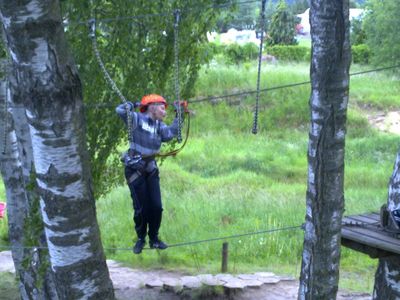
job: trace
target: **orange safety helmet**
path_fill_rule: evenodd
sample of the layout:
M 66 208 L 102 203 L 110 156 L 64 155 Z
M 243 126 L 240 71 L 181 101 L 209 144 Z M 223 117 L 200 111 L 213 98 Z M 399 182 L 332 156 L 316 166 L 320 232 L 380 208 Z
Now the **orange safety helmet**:
M 147 109 L 147 106 L 153 103 L 161 103 L 165 105 L 165 108 L 169 107 L 165 99 L 161 96 L 157 94 L 150 94 L 142 97 L 140 104 L 140 112 L 144 113 Z

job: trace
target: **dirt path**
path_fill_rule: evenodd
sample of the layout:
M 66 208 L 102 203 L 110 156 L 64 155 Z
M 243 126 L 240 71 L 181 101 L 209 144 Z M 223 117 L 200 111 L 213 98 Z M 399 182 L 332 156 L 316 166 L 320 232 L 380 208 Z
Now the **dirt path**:
M 122 300 L 160 300 L 196 299 L 219 300 L 227 299 L 242 300 L 256 300 L 260 299 L 277 300 L 297 300 L 298 281 L 292 278 L 278 276 L 269 272 L 236 275 L 226 274 L 213 275 L 209 274 L 203 274 L 195 276 L 188 276 L 184 274 L 176 272 L 170 272 L 163 270 L 156 270 L 146 271 L 125 267 L 114 261 L 108 260 L 107 262 L 115 290 L 117 299 Z M 15 273 L 10 251 L 4 251 L 0 253 L 0 272 L 6 272 Z M 344 291 L 339 291 L 337 299 L 342 300 L 367 300 L 371 299 L 371 295 L 366 293 L 348 293 Z
M 371 125 L 372 126 L 384 132 L 388 132 L 400 135 L 400 111 L 381 112 L 373 111 L 368 111 L 366 112 L 368 120 Z

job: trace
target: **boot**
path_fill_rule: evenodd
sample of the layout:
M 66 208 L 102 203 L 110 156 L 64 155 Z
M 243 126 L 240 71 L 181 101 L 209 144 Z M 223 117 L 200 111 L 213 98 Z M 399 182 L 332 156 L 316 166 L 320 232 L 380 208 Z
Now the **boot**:
M 145 239 L 141 239 L 139 238 L 136 243 L 134 247 L 133 248 L 133 252 L 136 254 L 140 254 L 142 251 L 144 247 L 146 242 L 145 243 Z

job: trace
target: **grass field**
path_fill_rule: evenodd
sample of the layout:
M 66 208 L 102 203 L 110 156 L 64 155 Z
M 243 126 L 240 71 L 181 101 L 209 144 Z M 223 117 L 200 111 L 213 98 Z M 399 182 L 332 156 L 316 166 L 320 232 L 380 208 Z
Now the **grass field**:
M 193 102 L 191 108 L 194 112 L 192 119 L 191 137 L 184 151 L 175 158 L 166 159 L 161 166 L 161 176 L 164 207 L 164 217 L 161 232 L 162 237 L 171 244 L 209 239 L 244 233 L 302 225 L 305 213 L 305 197 L 307 178 L 308 109 L 309 85 L 303 85 L 262 93 L 260 100 L 259 133 L 252 136 L 254 96 L 234 96 L 208 104 Z M 398 146 L 398 136 L 379 132 L 369 125 L 363 110 L 366 106 L 377 110 L 398 108 L 399 97 L 397 80 L 393 75 L 384 73 L 369 73 L 352 77 L 348 121 L 348 131 L 346 145 L 345 194 L 345 215 L 376 211 L 386 201 L 387 187 Z M 161 253 L 147 252 L 140 256 L 134 256 L 127 250 L 116 251 L 112 248 L 131 248 L 134 239 L 131 204 L 127 187 L 123 186 L 98 201 L 99 221 L 103 233 L 102 237 L 109 256 L 124 261 L 130 265 L 152 268 L 158 267 L 188 270 L 192 272 L 219 272 L 222 240 L 173 248 Z M 265 270 L 298 276 L 301 262 L 303 235 L 300 229 L 288 230 L 229 239 L 230 256 L 229 271 L 238 272 Z M 235 93 L 242 90 L 255 90 L 255 65 L 246 64 L 241 67 L 211 67 L 203 69 L 196 90 L 196 98 Z M 362 254 L 343 248 L 341 266 L 341 287 L 361 291 L 372 291 L 376 261 Z M 300 64 L 276 64 L 264 68 L 261 86 L 265 88 L 308 81 L 308 66 Z M 351 72 L 364 70 L 356 65 Z
M 170 244 L 176 244 L 289 227 L 298 227 L 304 222 L 307 175 L 307 157 L 309 110 L 308 105 L 310 90 L 308 83 L 294 87 L 271 90 L 261 94 L 258 120 L 259 134 L 251 135 L 255 95 L 237 96 L 216 100 L 211 103 L 193 102 L 190 108 L 193 112 L 190 138 L 187 146 L 177 157 L 164 160 L 160 168 L 164 210 L 161 237 Z M 303 240 L 303 231 L 298 228 L 245 236 L 171 248 L 164 252 L 146 251 L 137 257 L 130 252 L 134 239 L 131 201 L 127 186 L 121 185 L 96 202 L 103 243 L 108 258 L 122 261 L 131 266 L 146 268 L 161 268 L 199 272 L 216 273 L 220 271 L 222 242 L 229 241 L 229 272 L 271 271 L 281 274 L 299 275 Z M 398 146 L 398 136 L 380 132 L 370 126 L 365 115 L 365 109 L 384 110 L 398 109 L 400 105 L 398 78 L 389 73 L 380 72 L 354 76 L 351 80 L 351 85 L 346 146 L 345 189 L 345 215 L 376 211 L 386 200 L 388 183 Z M 239 67 L 211 65 L 202 69 L 195 91 L 196 98 L 228 94 L 243 90 L 254 90 L 256 81 L 256 62 L 245 64 Z M 340 287 L 353 290 L 372 292 L 373 278 L 377 262 L 361 254 L 342 247 L 341 274 Z M 278 64 L 264 66 L 261 84 L 263 88 L 309 81 L 309 66 L 304 64 Z M 6 236 L 4 227 L 0 220 L 0 236 Z M 359 71 L 364 69 L 356 65 L 351 71 Z M 4 190 L 0 190 L 0 196 L 4 198 Z

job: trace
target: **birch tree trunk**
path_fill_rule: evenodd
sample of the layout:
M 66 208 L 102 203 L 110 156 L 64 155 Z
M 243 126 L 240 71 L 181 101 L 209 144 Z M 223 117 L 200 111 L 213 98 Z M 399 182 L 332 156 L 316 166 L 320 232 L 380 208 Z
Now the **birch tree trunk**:
M 391 300 L 400 299 L 400 256 L 393 256 L 380 258 L 379 259 L 378 267 L 375 276 L 375 280 L 373 296 L 373 300 Z M 398 151 L 392 175 L 389 184 L 387 208 L 391 211 L 400 209 L 400 151 Z
M 25 192 L 21 164 L 19 158 L 18 148 L 16 135 L 13 129 L 13 121 L 6 107 L 6 82 L 1 80 L 0 84 L 1 122 L 1 149 L 2 153 L 0 161 L 0 169 L 6 192 L 9 238 L 15 268 L 20 280 L 19 288 L 22 299 L 27 299 L 34 298 L 35 290 L 34 292 L 33 276 L 29 276 L 23 266 L 23 261 L 26 256 L 26 252 L 23 247 L 24 233 L 24 224 L 27 214 L 27 201 Z
M 306 201 L 305 235 L 303 248 L 302 267 L 300 276 L 299 299 L 325 300 L 336 299 L 338 287 L 340 252 L 341 228 L 344 204 L 344 193 L 343 189 L 344 175 L 344 156 L 346 115 L 348 102 L 349 80 L 349 68 L 351 59 L 349 37 L 349 0 L 311 0 L 310 15 L 312 46 L 311 76 L 312 90 L 310 99 L 311 117 L 308 152 L 308 183 Z
M 16 78 L 18 89 L 13 90 L 13 97 L 19 98 L 24 104 L 30 129 L 36 173 L 36 179 L 39 189 L 41 211 L 44 223 L 51 267 L 55 275 L 57 291 L 60 299 L 114 299 L 114 293 L 105 260 L 96 219 L 95 203 L 90 185 L 91 178 L 86 147 L 84 119 L 82 108 L 82 93 L 80 80 L 66 44 L 59 8 L 59 2 L 54 0 L 8 1 L 0 0 L 1 16 L 7 44 L 16 74 Z
M 1 119 L 4 127 L 0 129 L 3 134 L 1 146 L 2 150 L 1 171 L 7 194 L 7 202 L 9 207 L 8 214 L 9 233 L 12 253 L 15 268 L 20 280 L 19 287 L 22 299 L 58 299 L 52 271 L 49 267 L 47 251 L 42 250 L 47 246 L 44 236 L 44 230 L 39 210 L 39 200 L 37 192 L 37 186 L 31 175 L 34 174 L 31 139 L 24 108 L 17 104 L 10 101 L 10 91 L 7 86 L 13 81 L 10 72 L 7 72 L 8 79 L 0 82 L 0 101 L 3 106 Z

